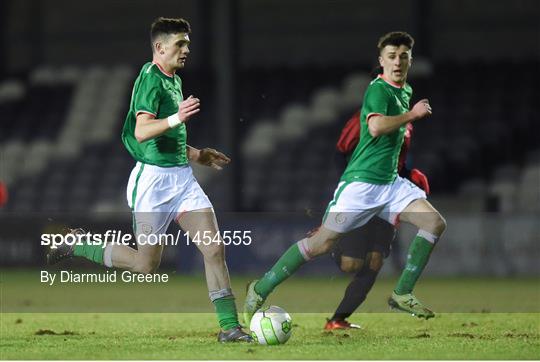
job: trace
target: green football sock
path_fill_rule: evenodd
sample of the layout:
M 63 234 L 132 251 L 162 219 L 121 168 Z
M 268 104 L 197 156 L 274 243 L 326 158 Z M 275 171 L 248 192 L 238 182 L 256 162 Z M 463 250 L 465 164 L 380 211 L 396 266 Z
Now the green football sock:
M 82 245 L 74 245 L 74 255 L 76 256 L 83 257 L 89 260 L 102 265 L 104 264 L 103 258 L 105 249 L 100 245 L 90 245 L 86 243 Z
M 265 298 L 272 292 L 274 288 L 285 280 L 290 276 L 295 273 L 298 268 L 306 262 L 306 261 L 300 251 L 298 243 L 295 243 L 285 252 L 271 269 L 255 284 L 254 288 L 256 293 Z
M 396 286 L 395 291 L 396 294 L 401 295 L 411 293 L 416 283 L 424 269 L 428 261 L 434 246 L 434 243 L 429 242 L 427 239 L 419 235 L 418 235 L 413 239 L 408 252 L 407 262 L 405 267 Z
M 212 303 L 214 304 L 219 324 L 222 330 L 227 330 L 238 327 L 239 325 L 236 308 L 235 299 L 233 296 L 228 296 L 213 300 Z

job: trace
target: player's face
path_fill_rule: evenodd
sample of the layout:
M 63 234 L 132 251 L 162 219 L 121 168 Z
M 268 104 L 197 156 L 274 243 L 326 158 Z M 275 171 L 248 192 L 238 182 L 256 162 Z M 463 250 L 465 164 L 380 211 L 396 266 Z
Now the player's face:
M 173 72 L 184 67 L 187 57 L 190 52 L 189 47 L 190 42 L 189 35 L 185 33 L 177 33 L 175 34 L 170 34 L 162 38 L 157 46 L 157 50 L 161 65 L 171 72 Z
M 398 46 L 388 45 L 383 48 L 379 58 L 380 65 L 383 67 L 385 78 L 399 84 L 404 84 L 406 80 L 408 71 L 411 65 L 412 58 L 411 51 L 407 46 L 403 45 Z

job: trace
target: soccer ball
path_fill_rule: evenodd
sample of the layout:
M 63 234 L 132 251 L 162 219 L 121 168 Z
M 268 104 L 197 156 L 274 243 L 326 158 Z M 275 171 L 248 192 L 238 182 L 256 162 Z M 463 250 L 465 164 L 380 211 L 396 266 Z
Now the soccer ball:
M 289 314 L 283 309 L 277 306 L 262 307 L 254 314 L 250 324 L 253 339 L 264 345 L 272 345 L 283 344 L 287 342 L 291 335 L 292 329 L 292 320 Z

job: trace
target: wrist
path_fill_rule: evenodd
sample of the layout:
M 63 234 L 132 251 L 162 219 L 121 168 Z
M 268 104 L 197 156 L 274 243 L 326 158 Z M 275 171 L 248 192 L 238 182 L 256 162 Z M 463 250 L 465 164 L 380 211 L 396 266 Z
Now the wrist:
M 178 115 L 178 113 L 175 113 L 167 118 L 168 124 L 170 128 L 173 128 L 177 126 L 181 123 L 182 123 Z
M 410 122 L 418 120 L 420 118 L 416 112 L 412 111 L 408 112 L 409 117 L 408 118 L 408 122 Z
M 201 150 L 195 148 L 190 146 L 188 157 L 190 161 L 194 161 L 194 162 L 198 161 L 198 160 L 200 156 Z

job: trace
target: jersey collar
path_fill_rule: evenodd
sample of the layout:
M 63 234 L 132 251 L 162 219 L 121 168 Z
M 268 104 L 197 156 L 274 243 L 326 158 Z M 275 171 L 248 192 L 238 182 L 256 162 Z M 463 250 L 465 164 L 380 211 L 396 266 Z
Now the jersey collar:
M 404 87 L 405 83 L 404 85 L 401 85 L 386 78 L 383 74 L 379 74 L 377 78 L 380 78 L 388 84 L 395 88 L 396 88 L 400 89 Z
M 152 61 L 152 64 L 155 64 L 161 72 L 162 73 L 167 76 L 171 78 L 174 78 L 174 73 L 171 74 L 171 73 L 166 72 L 162 66 L 158 63 L 154 61 Z

